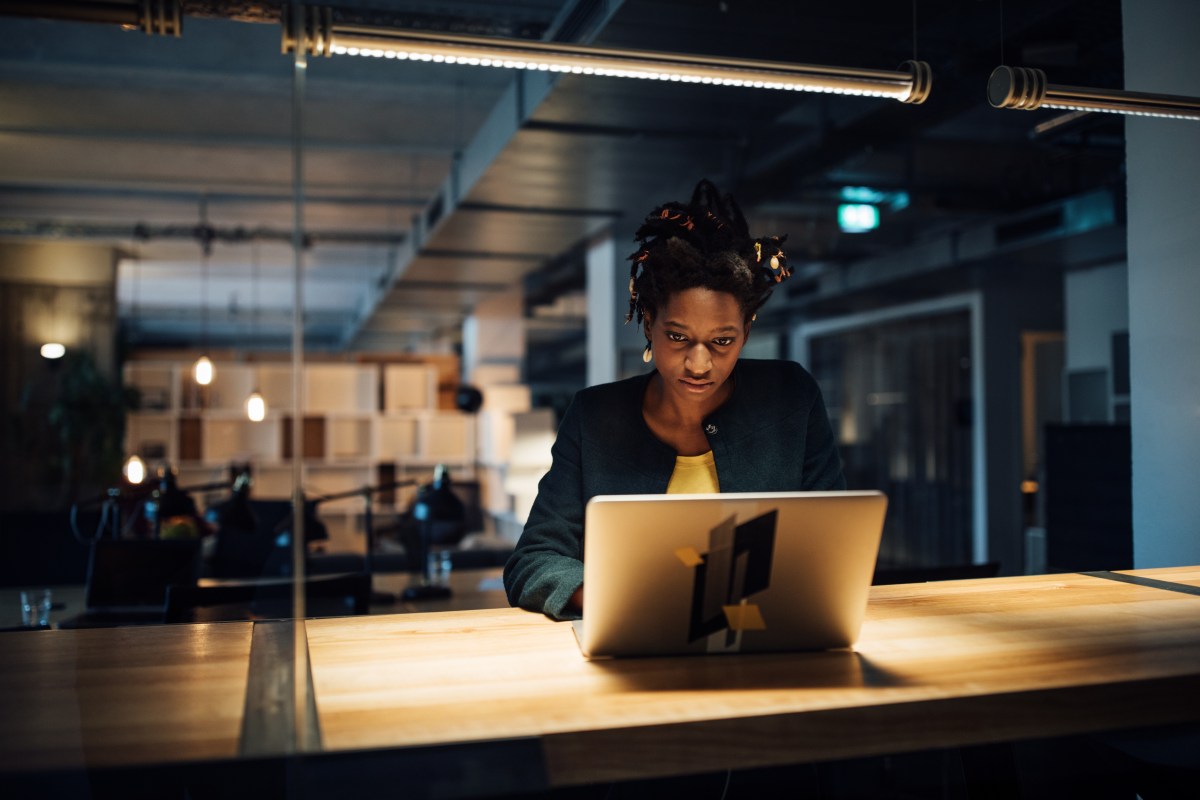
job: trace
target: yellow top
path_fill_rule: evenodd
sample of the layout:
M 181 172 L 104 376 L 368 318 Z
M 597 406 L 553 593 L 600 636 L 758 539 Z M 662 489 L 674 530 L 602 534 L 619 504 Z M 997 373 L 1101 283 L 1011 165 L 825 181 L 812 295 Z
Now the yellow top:
M 719 484 L 712 450 L 697 456 L 676 456 L 676 463 L 666 490 L 668 494 L 697 493 L 719 493 Z

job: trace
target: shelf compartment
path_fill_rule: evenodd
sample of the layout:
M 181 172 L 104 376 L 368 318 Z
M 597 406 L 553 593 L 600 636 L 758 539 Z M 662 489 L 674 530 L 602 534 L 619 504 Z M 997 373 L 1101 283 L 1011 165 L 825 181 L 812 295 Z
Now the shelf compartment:
M 373 434 L 372 421 L 369 417 L 329 417 L 326 422 L 327 437 L 326 452 L 329 458 L 335 461 L 354 459 L 358 460 L 370 458 Z
M 304 379 L 305 389 L 305 413 L 372 413 L 378 409 L 378 375 L 377 368 L 351 364 L 311 364 L 306 367 Z
M 293 409 L 292 370 L 290 366 L 273 364 L 260 364 L 257 368 L 257 385 L 266 402 L 269 411 L 285 412 Z
M 432 366 L 416 364 L 389 364 L 384 367 L 383 411 L 427 410 L 435 408 L 437 401 L 437 369 Z
M 326 419 L 321 416 L 304 416 L 302 426 L 301 437 L 302 459 L 324 459 L 326 438 L 325 429 Z M 282 422 L 282 456 L 285 460 L 293 458 L 292 426 L 294 417 L 290 416 L 284 416 Z
M 424 422 L 424 435 L 420 455 L 424 459 L 439 461 L 463 462 L 474 458 L 474 420 L 466 414 L 448 413 L 430 416 Z
M 176 439 L 174 417 L 168 413 L 140 412 L 131 414 L 127 417 L 126 438 L 126 453 L 139 455 L 147 464 L 173 460 L 172 444 Z
M 261 422 L 253 422 L 245 418 L 202 418 L 202 459 L 207 462 L 234 461 L 277 460 L 281 451 L 281 426 L 278 420 L 265 420 Z
M 413 416 L 387 416 L 379 419 L 376 439 L 377 447 L 375 457 L 383 461 L 407 461 L 415 458 L 418 453 L 418 419 Z
M 130 362 L 124 367 L 124 382 L 138 391 L 141 411 L 173 411 L 177 404 L 174 392 L 176 384 L 175 379 L 175 366 L 168 364 Z

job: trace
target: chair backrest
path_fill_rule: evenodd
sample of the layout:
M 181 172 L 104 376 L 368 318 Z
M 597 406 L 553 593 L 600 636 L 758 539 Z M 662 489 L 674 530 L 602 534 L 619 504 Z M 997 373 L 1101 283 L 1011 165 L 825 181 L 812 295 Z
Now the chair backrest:
M 292 606 L 293 581 L 284 580 L 240 581 L 211 585 L 187 585 L 171 586 L 168 591 L 164 621 L 168 623 L 183 622 L 204 622 L 230 620 L 291 618 L 295 616 Z M 305 617 L 357 615 L 368 613 L 371 587 L 370 576 L 363 573 L 314 576 L 305 580 Z
M 199 575 L 201 544 L 199 540 L 98 539 L 91 543 L 84 603 L 89 611 L 122 610 L 153 610 L 163 607 L 169 585 L 194 583 Z
M 479 481 L 471 481 L 465 480 L 452 482 L 450 486 L 452 491 L 464 503 L 464 525 L 465 533 L 473 533 L 484 530 L 484 519 L 481 501 L 481 485 Z

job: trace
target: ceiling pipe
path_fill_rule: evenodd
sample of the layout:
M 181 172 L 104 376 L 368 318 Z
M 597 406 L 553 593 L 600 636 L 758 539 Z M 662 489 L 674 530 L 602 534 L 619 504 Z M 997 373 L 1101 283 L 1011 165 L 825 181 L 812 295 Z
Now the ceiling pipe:
M 95 2 L 84 0 L 4 0 L 0 5 L 0 13 L 7 15 L 103 24 L 115 24 L 128 30 L 140 30 L 147 34 L 180 37 L 182 30 L 181 0 L 99 0 Z
M 278 24 L 283 21 L 285 7 L 291 5 L 290 0 L 241 0 L 232 3 L 227 0 L 0 0 L 0 15 L 19 16 L 57 20 L 118 25 L 127 29 L 178 36 L 182 30 L 181 17 L 220 19 L 251 23 Z M 473 34 L 536 40 L 546 35 L 546 24 L 530 19 L 520 19 L 519 9 L 505 8 L 507 20 L 482 16 L 460 17 L 408 9 L 362 8 L 336 8 L 334 13 L 340 23 L 424 30 L 448 29 Z M 566 11 L 577 8 L 576 2 L 563 6 Z
M 272 241 L 291 244 L 293 232 L 289 229 L 229 227 L 224 228 L 207 225 L 158 225 L 136 224 L 132 226 L 52 221 L 24 221 L 0 220 L 0 236 L 19 238 L 84 239 L 122 239 L 144 241 L 155 239 L 185 239 L 206 242 L 218 241 L 228 244 L 238 244 L 256 241 Z M 324 243 L 373 245 L 403 245 L 409 237 L 403 232 L 338 230 L 309 231 L 304 234 L 304 246 L 308 248 Z

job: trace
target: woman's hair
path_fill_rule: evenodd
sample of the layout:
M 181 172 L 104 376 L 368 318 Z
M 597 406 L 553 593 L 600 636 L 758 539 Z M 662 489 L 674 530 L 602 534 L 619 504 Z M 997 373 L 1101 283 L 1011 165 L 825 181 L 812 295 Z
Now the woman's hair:
M 673 294 L 687 289 L 701 287 L 730 294 L 738 300 L 746 322 L 750 321 L 778 283 L 792 275 L 781 247 L 787 236 L 751 238 L 745 218 L 735 200 L 728 194 L 722 196 L 714 184 L 705 178 L 698 183 L 688 205 L 672 202 L 655 208 L 646 218 L 634 237 L 641 245 L 631 256 L 630 305 L 626 323 L 635 319 L 640 325 L 646 315 L 654 316 Z

